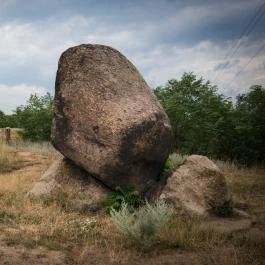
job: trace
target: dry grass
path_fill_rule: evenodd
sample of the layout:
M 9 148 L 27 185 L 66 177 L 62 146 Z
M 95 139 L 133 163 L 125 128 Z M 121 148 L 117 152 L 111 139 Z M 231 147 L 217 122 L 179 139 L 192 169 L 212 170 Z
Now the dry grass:
M 237 206 L 257 216 L 256 223 L 251 231 L 243 233 L 234 233 L 230 235 L 222 235 L 200 226 L 200 221 L 195 219 L 184 219 L 176 216 L 167 226 L 163 228 L 157 236 L 152 250 L 146 253 L 139 250 L 138 245 L 127 239 L 116 230 L 109 217 L 103 214 L 94 216 L 65 211 L 65 205 L 74 197 L 58 194 L 58 198 L 50 201 L 37 199 L 30 199 L 26 194 L 49 165 L 58 155 L 49 144 L 44 145 L 39 149 L 40 145 L 31 145 L 22 143 L 16 146 L 8 147 L 4 146 L 1 156 L 13 159 L 15 153 L 17 161 L 21 161 L 22 168 L 15 171 L 10 162 L 10 173 L 0 173 L 0 244 L 13 251 L 20 247 L 25 248 L 25 253 L 30 253 L 39 247 L 45 247 L 47 255 L 51 250 L 57 250 L 63 253 L 64 259 L 60 264 L 177 264 L 190 265 L 194 264 L 203 265 L 265 265 L 264 244 L 264 238 L 261 231 L 264 231 L 265 217 L 264 206 L 265 174 L 264 170 L 256 167 L 248 169 L 239 168 L 234 165 L 222 163 L 222 167 L 227 177 L 229 187 Z M 9 264 L 24 264 L 22 259 L 15 262 Z M 30 158 L 32 159 L 30 165 L 24 162 Z M 0 264 L 3 264 L 0 253 Z
M 15 152 L 11 152 L 10 147 L 2 142 L 0 142 L 0 174 L 10 172 L 16 169 L 19 169 L 22 165 L 22 164 Z
M 201 250 L 210 250 L 219 245 L 223 242 L 225 238 L 224 236 L 213 231 L 209 229 L 203 228 L 201 225 L 201 221 L 197 219 L 193 219 L 182 217 L 177 217 L 167 225 L 169 226 L 164 227 L 159 236 L 159 240 L 160 240 L 169 247 L 174 248 L 179 248 L 183 249 L 196 251 Z
M 12 128 L 11 131 L 11 141 L 14 142 L 21 142 L 22 140 L 21 134 L 19 133 L 23 130 L 19 128 Z M 5 141 L 5 128 L 0 128 L 0 142 Z
M 39 142 L 23 141 L 22 136 L 21 138 L 20 131 L 23 129 L 16 128 L 12 128 L 11 131 L 11 140 L 9 144 L 8 145 L 6 144 L 3 136 L 3 132 L 1 132 L 3 128 L 0 128 L 1 135 L 0 133 L 0 151 L 1 153 L 1 148 L 4 149 L 2 153 L 4 157 L 11 153 L 14 155 L 18 152 L 29 152 L 35 154 L 46 156 L 53 160 L 57 159 L 61 157 L 60 153 L 56 151 L 50 142 Z
M 18 141 L 10 144 L 10 148 L 15 152 L 28 152 L 45 156 L 52 160 L 55 160 L 61 157 L 61 154 L 48 142 L 36 142 Z

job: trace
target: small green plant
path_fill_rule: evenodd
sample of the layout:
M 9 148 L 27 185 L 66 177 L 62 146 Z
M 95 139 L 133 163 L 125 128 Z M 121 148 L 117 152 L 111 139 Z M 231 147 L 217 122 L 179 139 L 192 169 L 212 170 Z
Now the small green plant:
M 126 204 L 130 210 L 131 211 L 138 208 L 143 204 L 143 200 L 137 191 L 136 191 L 131 188 L 123 189 L 119 187 L 118 186 L 115 190 L 108 194 L 103 203 L 107 208 L 107 209 L 109 213 L 111 209 L 118 211 L 121 209 L 123 203 L 127 203 Z
M 114 210 L 116 209 L 111 209 L 110 214 L 113 222 L 119 231 L 129 238 L 136 241 L 141 246 L 142 250 L 149 250 L 153 245 L 154 237 L 160 228 L 168 222 L 171 218 L 173 214 L 173 208 L 166 204 L 162 199 L 152 204 L 147 203 L 142 207 L 132 213 L 126 203 L 122 203 L 120 211 Z
M 232 199 L 230 199 L 223 204 L 224 205 L 219 206 L 218 205 L 215 209 L 216 216 L 217 215 L 221 217 L 229 217 L 233 215 L 234 209 L 234 203 Z
M 164 176 L 172 172 L 175 168 L 174 164 L 173 163 L 173 162 L 169 156 L 168 159 L 167 159 L 162 172 L 162 176 Z

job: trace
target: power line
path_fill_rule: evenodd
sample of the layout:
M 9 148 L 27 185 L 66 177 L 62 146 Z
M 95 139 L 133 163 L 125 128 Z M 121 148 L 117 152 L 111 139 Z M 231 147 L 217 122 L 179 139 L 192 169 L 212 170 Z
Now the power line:
M 260 49 L 250 58 L 246 64 L 242 67 L 240 71 L 238 71 L 236 75 L 231 79 L 229 83 L 233 83 L 237 76 L 238 76 L 245 70 L 255 57 L 257 57 L 261 51 L 265 48 L 265 42 L 264 45 L 262 45 Z
M 246 38 L 252 30 L 253 30 L 260 20 L 264 14 L 265 12 L 265 8 L 262 12 L 263 7 L 265 7 L 265 1 L 258 10 L 254 16 L 248 24 L 247 26 L 243 31 L 240 36 L 237 44 L 235 45 L 234 46 L 234 52 L 232 47 L 232 49 L 230 49 L 232 53 L 230 56 L 230 61 L 232 58 L 235 54 L 239 48 L 243 37 L 244 37 L 245 34 Z M 230 50 L 226 56 L 225 56 L 224 60 L 229 56 Z
M 238 40 L 234 42 L 234 46 L 233 44 L 223 59 L 223 61 L 230 57 L 223 66 L 222 70 L 221 71 L 224 70 L 238 50 L 239 49 L 242 42 L 242 40 L 244 36 L 248 36 L 250 33 L 255 27 L 263 16 L 265 12 L 265 8 L 262 12 L 263 7 L 265 7 L 265 1 L 258 9 L 257 11 L 245 28 L 239 36 Z M 214 80 L 216 80 L 219 75 L 220 73 L 220 71 L 218 75 L 218 73 L 216 73 Z

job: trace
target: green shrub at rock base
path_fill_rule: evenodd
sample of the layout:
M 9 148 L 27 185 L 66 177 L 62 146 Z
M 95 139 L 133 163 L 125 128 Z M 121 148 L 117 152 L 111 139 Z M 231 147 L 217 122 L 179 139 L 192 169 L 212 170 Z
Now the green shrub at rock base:
M 117 187 L 116 189 L 108 194 L 103 203 L 106 207 L 108 212 L 112 209 L 119 211 L 121 208 L 123 203 L 125 203 L 130 210 L 131 211 L 140 207 L 143 203 L 144 202 L 139 193 L 131 188 L 124 188 Z
M 162 170 L 162 175 L 164 176 L 172 172 L 173 170 L 174 172 L 175 167 L 173 162 L 169 156 L 168 159 L 167 159 L 165 164 L 164 167 L 163 172 Z

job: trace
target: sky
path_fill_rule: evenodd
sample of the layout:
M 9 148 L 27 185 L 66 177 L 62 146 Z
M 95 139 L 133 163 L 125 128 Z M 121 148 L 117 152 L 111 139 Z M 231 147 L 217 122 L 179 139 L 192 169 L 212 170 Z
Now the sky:
M 139 70 L 151 88 L 164 84 L 170 79 L 178 79 L 186 72 L 194 72 L 198 77 L 202 77 L 218 87 L 218 92 L 233 98 L 240 93 L 247 93 L 251 85 L 265 85 L 265 0 L 140 0 L 13 0 L 0 0 L 0 110 L 10 115 L 17 106 L 25 104 L 30 94 L 36 93 L 43 96 L 47 91 L 53 94 L 58 60 L 62 52 L 68 48 L 84 43 L 101 44 L 109 45 L 123 53 Z M 231 56 L 232 47 L 237 47 L 235 54 Z

